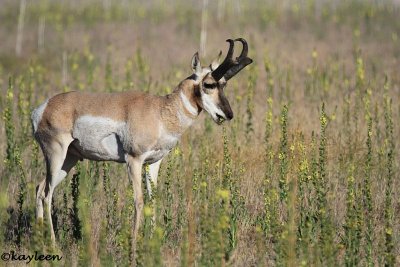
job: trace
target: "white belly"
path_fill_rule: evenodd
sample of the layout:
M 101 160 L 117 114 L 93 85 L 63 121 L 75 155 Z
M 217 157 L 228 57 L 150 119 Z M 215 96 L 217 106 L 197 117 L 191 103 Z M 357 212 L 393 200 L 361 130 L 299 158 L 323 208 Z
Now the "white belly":
M 151 150 L 144 153 L 143 152 L 142 159 L 143 157 L 143 162 L 148 164 L 152 164 L 160 160 L 167 155 L 170 151 L 171 150 L 164 149 L 161 149 L 157 150 Z
M 73 132 L 73 137 L 75 140 L 73 143 L 74 148 L 85 158 L 96 160 L 111 160 L 121 162 L 125 162 L 124 151 L 121 138 L 122 140 L 125 135 L 126 123 L 115 121 L 111 119 L 102 117 L 97 117 L 85 115 L 77 119 L 74 125 Z
M 151 164 L 160 160 L 169 153 L 171 149 L 175 146 L 180 136 L 171 135 L 165 132 L 161 126 L 158 140 L 154 140 L 155 145 L 147 148 L 145 144 L 141 144 L 140 140 L 130 140 L 127 131 L 127 126 L 125 122 L 115 121 L 109 118 L 86 115 L 77 119 L 73 128 L 73 138 L 75 139 L 72 143 L 72 147 L 71 151 L 84 158 L 93 160 L 125 162 L 125 156 L 126 152 L 124 147 L 133 153 L 142 158 L 143 162 Z M 128 147 L 123 144 L 132 144 Z M 140 142 L 134 146 L 135 141 Z

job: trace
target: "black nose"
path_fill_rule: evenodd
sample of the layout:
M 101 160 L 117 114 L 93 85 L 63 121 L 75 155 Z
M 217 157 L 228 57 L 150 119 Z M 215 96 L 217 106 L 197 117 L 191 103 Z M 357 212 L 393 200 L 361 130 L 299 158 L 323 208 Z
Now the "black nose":
M 230 110 L 231 111 L 227 112 L 226 113 L 227 120 L 231 120 L 233 117 L 233 112 Z
M 233 113 L 231 108 L 227 99 L 223 94 L 224 93 L 220 93 L 220 101 L 219 108 L 223 111 L 225 115 L 227 120 L 231 120 L 233 117 Z M 219 91 L 222 92 L 222 91 L 223 90 Z

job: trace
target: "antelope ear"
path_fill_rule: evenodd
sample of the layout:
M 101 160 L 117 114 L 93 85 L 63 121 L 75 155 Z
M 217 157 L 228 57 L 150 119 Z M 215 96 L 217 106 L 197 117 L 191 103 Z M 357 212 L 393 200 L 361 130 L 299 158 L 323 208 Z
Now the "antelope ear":
M 194 73 L 196 74 L 200 74 L 202 71 L 201 63 L 200 61 L 198 52 L 196 52 L 193 56 L 191 62 L 191 67 Z
M 219 65 L 220 60 L 222 53 L 222 51 L 220 51 L 218 55 L 212 62 L 210 65 L 210 67 L 211 71 L 215 70 Z

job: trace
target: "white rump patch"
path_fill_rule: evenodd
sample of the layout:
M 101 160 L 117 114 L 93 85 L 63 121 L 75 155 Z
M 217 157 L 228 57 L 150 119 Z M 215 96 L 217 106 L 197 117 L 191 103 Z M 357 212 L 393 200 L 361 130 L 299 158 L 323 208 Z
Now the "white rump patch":
M 33 110 L 31 116 L 31 120 L 33 127 L 33 131 L 35 134 L 36 130 L 37 132 L 38 126 L 42 118 L 43 113 L 46 107 L 47 107 L 48 101 L 50 99 L 46 99 L 46 101 L 40 105 L 40 106 Z

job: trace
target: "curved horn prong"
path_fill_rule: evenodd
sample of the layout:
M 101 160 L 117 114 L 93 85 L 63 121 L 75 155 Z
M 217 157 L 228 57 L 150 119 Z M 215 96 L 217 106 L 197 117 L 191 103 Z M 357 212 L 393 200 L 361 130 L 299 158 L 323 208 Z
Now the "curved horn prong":
M 230 39 L 227 39 L 226 42 L 229 42 L 229 46 L 230 46 L 225 60 L 230 59 L 232 58 L 234 51 L 234 40 Z
M 232 57 L 234 52 L 234 40 L 230 39 L 225 40 L 228 42 L 229 42 L 229 49 L 227 53 L 226 57 L 223 62 L 219 65 L 217 69 L 214 70 L 211 74 L 216 81 L 220 80 L 224 75 L 234 64 Z
M 235 75 L 241 70 L 245 67 L 253 62 L 250 58 L 247 57 L 248 51 L 248 46 L 247 41 L 243 38 L 238 38 L 234 40 L 230 39 L 225 40 L 230 43 L 229 49 L 226 57 L 224 61 L 219 65 L 217 69 L 212 72 L 211 74 L 215 80 L 219 81 L 223 77 L 227 81 Z M 240 55 L 234 60 L 232 58 L 234 51 L 234 42 L 241 42 L 243 47 Z
M 242 51 L 239 57 L 238 58 L 238 59 L 242 58 L 247 57 L 248 51 L 248 45 L 246 40 L 242 38 L 238 38 L 233 41 L 240 41 L 242 43 L 243 47 Z
M 248 57 L 247 58 L 248 50 L 248 46 L 247 41 L 243 38 L 238 38 L 233 41 L 238 41 L 242 43 L 243 48 L 241 54 L 236 59 L 233 66 L 227 70 L 225 74 L 224 75 L 225 80 L 227 81 L 231 78 L 248 65 L 252 63 L 254 61 Z

